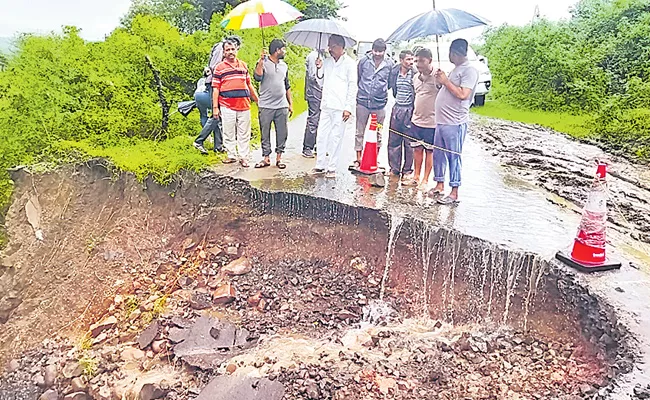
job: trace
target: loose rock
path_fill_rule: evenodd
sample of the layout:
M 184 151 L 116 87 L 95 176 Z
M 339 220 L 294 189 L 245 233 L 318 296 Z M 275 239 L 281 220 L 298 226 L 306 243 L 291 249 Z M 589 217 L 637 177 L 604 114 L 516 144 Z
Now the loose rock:
M 190 305 L 193 309 L 200 310 L 206 309 L 212 307 L 212 297 L 209 293 L 200 291 L 194 291 L 189 301 Z
M 216 289 L 213 294 L 213 300 L 214 304 L 226 304 L 234 301 L 236 297 L 236 293 L 235 289 L 231 283 L 226 283 Z
M 54 385 L 57 375 L 57 366 L 55 365 L 49 365 L 45 367 L 44 376 L 44 383 L 45 387 L 50 387 Z
M 95 338 L 100 334 L 105 331 L 114 328 L 118 322 L 116 316 L 109 316 L 103 320 L 93 325 L 91 325 L 90 329 L 92 337 Z
M 86 390 L 86 386 L 83 379 L 78 377 L 74 378 L 71 382 L 71 387 L 73 392 L 82 392 Z
M 252 264 L 247 257 L 242 257 L 235 260 L 230 263 L 222 268 L 222 272 L 228 275 L 243 275 L 248 273 L 252 271 Z
M 133 361 L 141 360 L 145 357 L 145 353 L 141 350 L 136 348 L 130 347 L 129 347 L 122 351 L 121 355 L 121 359 L 126 362 Z
M 155 321 L 149 325 L 139 336 L 137 340 L 140 349 L 144 350 L 148 346 L 154 341 L 159 332 L 160 326 L 158 321 Z
M 20 368 L 20 364 L 18 360 L 12 359 L 12 360 L 8 362 L 6 369 L 7 369 L 7 372 L 11 373 L 19 369 Z
M 161 399 L 165 397 L 169 392 L 168 388 L 163 388 L 164 385 L 153 384 L 149 383 L 150 384 L 144 384 L 139 394 L 138 400 L 150 400 Z

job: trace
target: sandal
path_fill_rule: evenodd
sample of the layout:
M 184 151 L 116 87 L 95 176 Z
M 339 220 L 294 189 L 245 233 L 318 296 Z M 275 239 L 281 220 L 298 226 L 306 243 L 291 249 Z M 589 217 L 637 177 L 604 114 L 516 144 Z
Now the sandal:
M 237 160 L 233 158 L 228 158 L 224 160 L 223 159 L 223 164 L 232 164 L 236 162 L 237 162 Z
M 242 159 L 241 161 L 240 159 L 240 165 L 245 168 L 248 168 L 249 166 L 248 162 L 247 161 Z
M 263 160 L 255 164 L 254 168 L 258 169 L 260 168 L 264 168 L 270 166 L 270 162 L 265 161 L 267 160 Z
M 356 170 L 360 168 L 360 162 L 356 160 L 349 166 L 348 170 Z
M 428 196 L 434 198 L 442 197 L 443 193 L 442 191 L 439 191 L 434 188 L 435 189 L 431 189 L 428 193 Z
M 276 165 L 279 169 L 284 169 L 288 166 L 287 165 L 280 161 L 278 161 L 277 160 Z
M 450 196 L 446 196 L 446 197 L 440 199 L 439 198 L 437 202 L 442 205 L 455 205 L 459 203 L 460 201 L 457 199 L 451 198 Z

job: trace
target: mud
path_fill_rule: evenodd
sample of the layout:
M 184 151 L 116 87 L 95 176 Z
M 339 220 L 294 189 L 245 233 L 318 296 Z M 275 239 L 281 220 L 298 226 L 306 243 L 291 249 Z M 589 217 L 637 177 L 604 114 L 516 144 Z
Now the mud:
M 494 119 L 480 118 L 473 127 L 472 134 L 484 142 L 491 151 L 509 171 L 528 181 L 532 182 L 580 207 L 584 204 L 593 180 L 597 160 L 608 162 L 608 185 L 610 196 L 609 206 L 611 210 L 609 220 L 613 229 L 630 235 L 635 239 L 650 244 L 650 168 L 630 161 L 625 158 L 613 155 L 593 145 L 577 142 L 569 137 L 545 128 Z
M 634 343 L 612 308 L 580 284 L 573 274 L 532 254 L 510 250 L 473 237 L 411 219 L 394 218 L 382 212 L 303 195 L 258 190 L 244 182 L 211 174 L 183 177 L 170 186 L 140 185 L 129 175 L 114 175 L 99 162 L 42 175 L 16 174 L 17 195 L 8 215 L 9 246 L 3 261 L 0 304 L 9 304 L 0 335 L 0 356 L 3 364 L 13 358 L 19 368 L 6 372 L 0 384 L 0 396 L 14 396 L 20 383 L 33 388 L 35 377 L 53 363 L 61 374 L 54 385 L 36 387 L 39 394 L 52 386 L 60 393 L 71 394 L 78 377 L 92 398 L 136 397 L 149 384 L 168 398 L 189 399 L 198 396 L 215 377 L 226 375 L 266 377 L 285 386 L 285 399 L 376 398 L 487 398 L 606 398 L 620 377 L 631 371 L 636 360 Z M 222 353 L 208 363 L 187 362 L 194 349 L 183 332 L 208 316 L 226 324 L 201 331 L 209 349 Z M 44 239 L 38 239 L 24 206 L 35 197 L 41 208 L 38 224 Z M 246 340 L 212 346 L 225 326 L 246 334 Z M 84 337 L 91 324 L 109 319 L 117 321 Z M 83 374 L 64 374 L 84 363 Z M 247 263 L 230 264 L 245 256 Z M 377 308 L 381 296 L 385 306 Z M 155 319 L 158 329 L 149 328 Z

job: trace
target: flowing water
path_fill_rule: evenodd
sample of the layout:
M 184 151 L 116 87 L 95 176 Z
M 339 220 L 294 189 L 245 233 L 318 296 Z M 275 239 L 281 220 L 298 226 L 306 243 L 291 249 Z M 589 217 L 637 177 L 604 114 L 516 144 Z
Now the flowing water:
M 392 259 L 394 251 L 395 243 L 399 235 L 401 229 L 404 222 L 404 218 L 396 216 L 391 216 L 390 221 L 390 227 L 388 244 L 386 256 L 386 264 L 381 283 L 380 298 L 378 299 L 383 300 L 389 276 L 390 268 L 392 264 Z

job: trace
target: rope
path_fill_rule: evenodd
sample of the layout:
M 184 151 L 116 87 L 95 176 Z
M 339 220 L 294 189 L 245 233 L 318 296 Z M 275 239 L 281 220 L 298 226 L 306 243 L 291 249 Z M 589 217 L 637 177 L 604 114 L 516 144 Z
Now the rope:
M 430 144 L 423 141 L 415 138 L 403 133 L 389 128 L 388 131 L 397 135 L 408 139 L 412 141 L 421 145 L 426 148 L 431 148 L 448 153 L 457 155 L 462 156 L 462 153 L 457 152 Z

